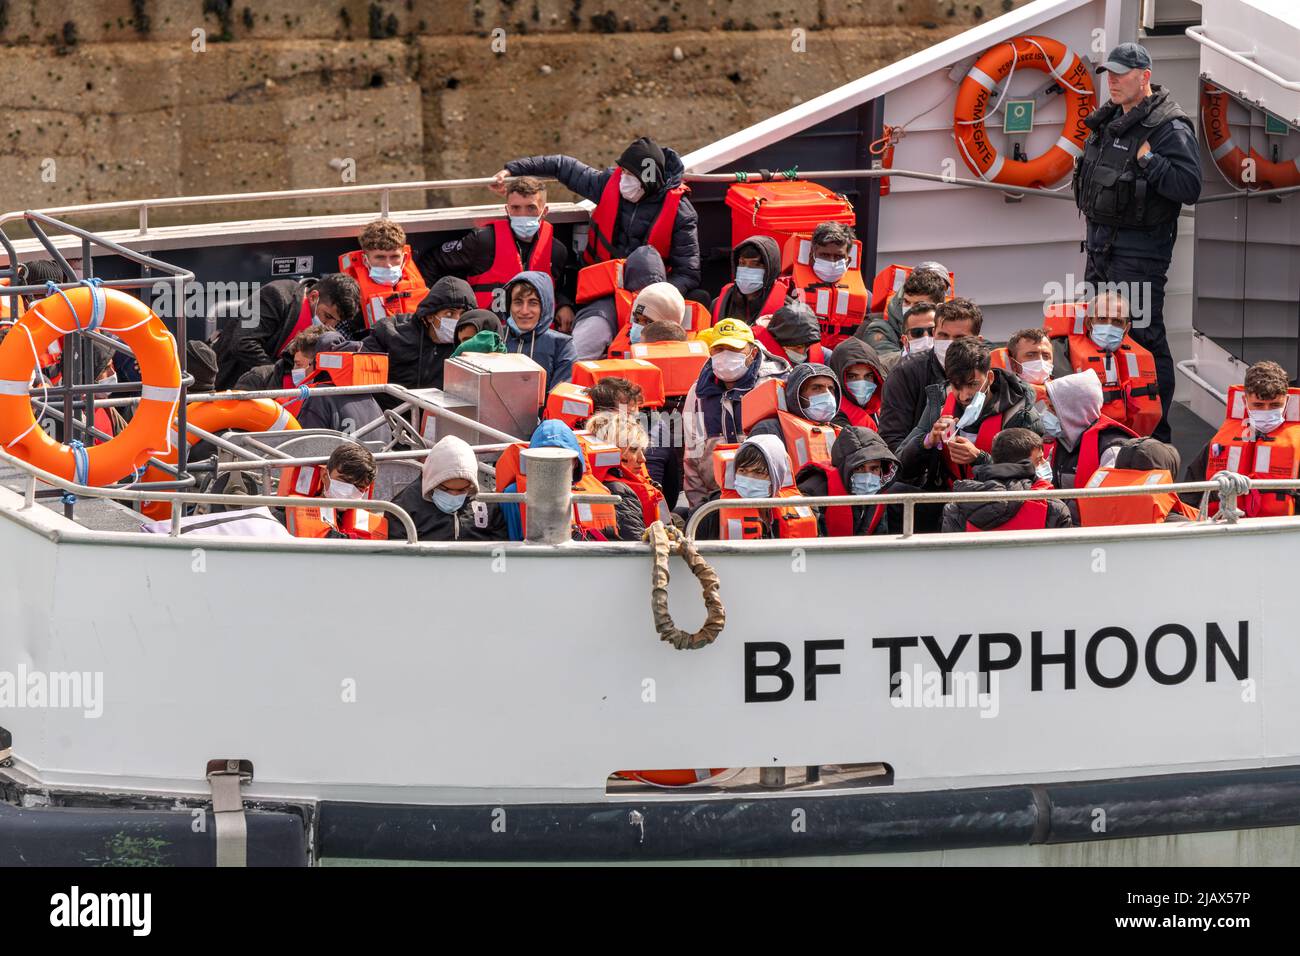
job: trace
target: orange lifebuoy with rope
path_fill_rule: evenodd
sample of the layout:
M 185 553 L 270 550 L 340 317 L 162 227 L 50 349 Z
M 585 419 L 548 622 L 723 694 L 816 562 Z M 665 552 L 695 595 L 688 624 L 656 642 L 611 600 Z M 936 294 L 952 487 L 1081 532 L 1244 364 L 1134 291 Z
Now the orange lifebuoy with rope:
M 229 430 L 256 432 L 298 430 L 302 427 L 292 413 L 275 401 L 268 399 L 232 399 L 215 401 L 195 402 L 187 405 L 187 422 L 206 431 L 214 433 Z M 145 502 L 140 512 L 155 520 L 164 520 L 170 516 L 170 505 L 165 502 Z M 162 462 L 175 465 L 178 458 L 175 448 L 178 438 L 173 421 L 171 436 L 172 452 L 157 456 Z M 155 467 L 148 467 L 143 478 L 143 482 L 168 481 L 172 476 Z M 192 445 L 200 439 L 198 435 L 187 433 L 187 442 Z
M 1232 138 L 1228 115 L 1230 100 L 1229 94 L 1202 80 L 1200 103 L 1201 125 L 1213 161 L 1232 187 L 1243 190 L 1277 188 L 1300 185 L 1300 156 L 1284 162 L 1275 162 L 1266 158 L 1251 147 L 1248 152 L 1241 149 Z
M 170 426 L 179 400 L 181 374 L 175 340 L 160 318 L 144 302 L 118 290 L 101 288 L 96 280 L 84 280 L 80 287 L 54 293 L 30 306 L 0 344 L 0 446 L 34 466 L 80 484 L 106 485 L 139 471 L 154 453 L 171 451 Z M 29 395 L 32 375 L 39 359 L 58 338 L 79 331 L 99 331 L 115 335 L 130 348 L 138 361 L 143 382 L 140 400 L 130 423 L 113 440 L 87 448 L 78 440 L 63 445 L 49 437 L 37 422 Z
M 1090 132 L 1084 122 L 1095 106 L 1094 86 L 1088 63 L 1063 44 L 1048 37 L 1022 36 L 988 49 L 971 68 L 959 87 L 954 114 L 954 137 L 967 164 L 978 176 L 987 181 L 1030 188 L 1049 188 L 1071 173 Z M 1005 98 L 1011 76 L 1018 67 L 1027 67 L 1051 74 L 1064 91 L 1066 106 L 1066 120 L 1061 135 L 1053 146 L 1044 153 L 1027 161 L 1009 160 L 998 152 L 989 141 L 985 121 L 990 112 L 989 101 L 1000 82 L 1005 79 L 1009 82 L 998 102 Z

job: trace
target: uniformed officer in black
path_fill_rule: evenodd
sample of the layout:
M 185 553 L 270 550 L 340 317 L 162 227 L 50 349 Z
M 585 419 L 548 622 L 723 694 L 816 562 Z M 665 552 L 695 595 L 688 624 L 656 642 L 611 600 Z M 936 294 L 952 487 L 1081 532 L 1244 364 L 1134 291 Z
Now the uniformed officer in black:
M 1136 308 L 1145 307 L 1145 316 L 1134 315 L 1132 337 L 1153 354 L 1164 415 L 1153 433 L 1158 440 L 1170 441 L 1168 414 L 1175 386 L 1175 371 L 1163 321 L 1164 291 L 1182 204 L 1196 203 L 1202 184 L 1196 136 L 1191 121 L 1163 87 L 1151 85 L 1151 60 L 1148 51 L 1137 43 L 1124 43 L 1112 50 L 1097 72 L 1106 73 L 1111 100 L 1084 120 L 1091 131 L 1075 171 L 1073 186 L 1077 205 L 1086 218 L 1087 282 L 1117 283 Z

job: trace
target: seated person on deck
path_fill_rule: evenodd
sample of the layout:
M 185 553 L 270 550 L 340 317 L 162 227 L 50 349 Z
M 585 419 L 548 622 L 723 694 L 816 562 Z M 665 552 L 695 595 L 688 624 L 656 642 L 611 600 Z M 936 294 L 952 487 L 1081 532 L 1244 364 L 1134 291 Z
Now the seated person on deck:
M 1051 464 L 1044 457 L 1043 438 L 1028 428 L 1009 428 L 999 432 L 993 441 L 990 460 L 974 465 L 972 479 L 955 481 L 952 491 L 969 492 L 1023 491 L 1050 487 Z M 969 531 L 1017 530 L 1071 527 L 1074 523 L 1066 503 L 1057 499 L 1022 501 L 949 502 L 944 506 L 941 530 L 946 533 Z
M 420 541 L 483 541 L 508 539 L 505 519 L 498 505 L 477 500 L 480 491 L 478 462 L 470 445 L 458 436 L 448 435 L 439 440 L 428 453 L 422 467 L 421 477 L 409 483 L 394 497 L 393 502 L 408 512 L 412 518 Z M 405 533 L 400 521 L 389 522 L 388 535 L 389 539 L 404 539 Z
M 372 496 L 377 469 L 374 457 L 363 445 L 346 442 L 336 448 L 325 465 L 286 469 L 281 477 L 279 493 L 283 496 L 293 496 L 363 500 Z M 285 507 L 285 524 L 296 537 L 320 538 L 387 539 L 387 520 L 382 513 L 368 511 L 362 508 L 337 509 L 333 507 Z

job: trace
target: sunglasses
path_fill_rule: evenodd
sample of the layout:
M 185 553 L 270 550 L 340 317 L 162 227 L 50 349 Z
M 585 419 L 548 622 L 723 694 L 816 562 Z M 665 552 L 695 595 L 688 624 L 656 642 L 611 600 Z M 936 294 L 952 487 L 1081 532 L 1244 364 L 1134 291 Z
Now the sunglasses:
M 932 336 L 935 330 L 935 326 L 931 325 L 926 327 L 915 327 L 906 330 L 906 334 L 913 339 L 917 339 L 928 336 Z

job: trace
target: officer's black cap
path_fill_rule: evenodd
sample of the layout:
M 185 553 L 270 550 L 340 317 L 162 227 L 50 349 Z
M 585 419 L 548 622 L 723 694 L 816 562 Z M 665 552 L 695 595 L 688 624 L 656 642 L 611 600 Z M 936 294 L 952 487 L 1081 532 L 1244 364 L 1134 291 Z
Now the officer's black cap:
M 1106 61 L 1096 68 L 1096 73 L 1109 72 L 1122 75 L 1133 69 L 1150 69 L 1152 64 L 1151 58 L 1147 50 L 1139 44 L 1132 42 L 1125 42 L 1114 48 L 1109 54 Z

